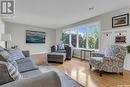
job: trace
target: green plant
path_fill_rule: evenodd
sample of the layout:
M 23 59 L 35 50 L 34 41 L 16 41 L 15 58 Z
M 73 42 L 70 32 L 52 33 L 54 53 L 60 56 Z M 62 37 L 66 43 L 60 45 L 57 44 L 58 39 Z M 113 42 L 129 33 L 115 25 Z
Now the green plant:
M 130 45 L 129 45 L 125 48 L 127 48 L 127 52 L 130 53 Z

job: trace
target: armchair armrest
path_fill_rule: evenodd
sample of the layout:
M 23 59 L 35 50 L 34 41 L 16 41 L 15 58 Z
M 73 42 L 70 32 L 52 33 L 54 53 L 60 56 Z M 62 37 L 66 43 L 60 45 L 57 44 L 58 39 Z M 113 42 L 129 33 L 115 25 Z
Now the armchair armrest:
M 23 52 L 22 50 L 23 55 L 26 57 L 30 57 L 30 52 L 28 50 L 24 50 Z
M 92 52 L 92 57 L 104 57 L 106 55 L 103 54 L 94 52 L 93 54 Z
M 56 72 L 52 71 L 50 72 L 49 72 L 39 75 L 41 76 L 34 77 L 27 79 L 23 79 L 8 83 L 4 85 L 0 86 L 1 87 L 61 87 L 61 83 L 59 77 Z
M 105 57 L 104 56 L 103 61 L 120 61 L 120 59 L 116 57 Z

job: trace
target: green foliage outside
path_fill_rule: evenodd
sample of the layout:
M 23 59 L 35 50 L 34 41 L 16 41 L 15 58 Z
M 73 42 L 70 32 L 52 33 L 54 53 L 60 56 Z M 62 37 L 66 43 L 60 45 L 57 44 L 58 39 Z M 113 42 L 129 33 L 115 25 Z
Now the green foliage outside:
M 88 36 L 88 48 L 91 49 L 98 49 L 98 44 L 99 40 L 98 42 L 99 38 L 98 40 L 99 36 L 99 31 L 98 33 L 97 29 L 94 29 L 94 33 Z
M 79 47 L 82 48 L 86 48 L 86 42 L 87 38 L 86 35 L 83 35 L 83 36 L 79 34 Z
M 130 45 L 129 45 L 125 48 L 127 48 L 127 52 L 130 53 Z
M 62 40 L 64 44 L 69 44 L 69 34 L 63 33 L 62 34 L 62 39 L 60 40 Z

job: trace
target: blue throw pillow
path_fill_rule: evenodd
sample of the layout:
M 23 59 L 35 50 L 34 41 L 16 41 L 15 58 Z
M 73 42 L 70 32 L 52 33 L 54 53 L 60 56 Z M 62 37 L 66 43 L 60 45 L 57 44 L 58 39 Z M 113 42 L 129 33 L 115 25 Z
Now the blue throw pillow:
M 4 50 L 4 48 L 0 46 L 0 51 Z
M 23 51 L 18 48 L 13 49 L 9 48 L 11 49 L 7 49 L 10 54 L 11 58 L 16 61 L 17 60 L 22 58 L 26 58 L 25 57 L 22 52 Z

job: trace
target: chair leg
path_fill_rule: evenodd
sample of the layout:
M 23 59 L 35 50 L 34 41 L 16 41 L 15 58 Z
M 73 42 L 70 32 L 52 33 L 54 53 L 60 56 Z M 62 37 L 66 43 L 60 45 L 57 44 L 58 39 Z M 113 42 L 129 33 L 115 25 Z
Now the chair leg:
M 102 73 L 103 75 L 102 71 L 99 71 L 100 78 L 101 76 L 102 78 Z
M 123 72 L 120 72 L 120 75 L 123 75 Z

